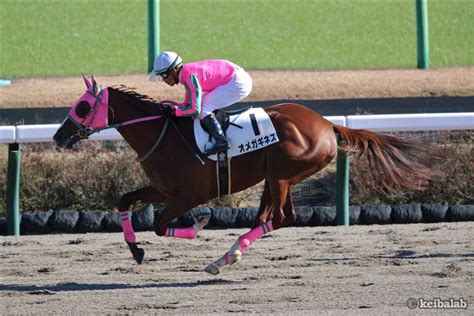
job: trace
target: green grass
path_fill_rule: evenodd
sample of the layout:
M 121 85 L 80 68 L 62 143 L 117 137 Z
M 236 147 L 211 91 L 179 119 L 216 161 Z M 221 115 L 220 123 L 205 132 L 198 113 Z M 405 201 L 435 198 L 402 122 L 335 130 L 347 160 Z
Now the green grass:
M 230 59 L 249 69 L 349 69 L 372 68 L 416 68 L 416 45 L 415 0 L 391 1 L 185 1 L 165 1 L 161 0 L 161 49 L 178 51 L 186 61 L 217 57 Z M 38 1 L 0 1 L 1 66 L 0 78 L 78 75 L 82 73 L 93 73 L 99 75 L 147 72 L 147 1 L 78 1 L 68 2 Z M 474 65 L 474 1 L 434 1 L 429 1 L 429 16 L 431 67 Z

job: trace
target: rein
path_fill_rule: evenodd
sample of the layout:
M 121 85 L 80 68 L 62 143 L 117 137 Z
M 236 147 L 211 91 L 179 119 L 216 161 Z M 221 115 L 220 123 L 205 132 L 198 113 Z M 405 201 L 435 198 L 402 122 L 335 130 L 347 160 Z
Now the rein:
M 102 111 L 106 111 L 106 109 L 111 109 L 108 104 L 108 93 L 104 100 L 104 89 L 102 89 L 96 94 L 93 93 L 88 89 L 86 93 L 95 99 L 92 108 L 86 116 L 80 120 L 72 114 L 74 107 L 69 113 L 66 118 L 73 122 L 73 123 L 78 129 L 75 134 L 71 134 L 66 141 L 66 145 L 76 137 L 82 140 L 87 139 L 90 135 L 112 128 L 118 128 L 130 125 L 162 118 L 160 115 L 150 116 L 129 120 L 127 121 L 109 125 L 107 119 L 103 119 L 103 121 L 99 121 L 99 127 L 90 127 L 97 124 L 96 120 L 98 112 L 102 109 Z M 160 143 L 166 131 L 169 124 L 169 118 L 167 118 L 165 125 L 159 137 L 151 149 L 142 157 L 138 157 L 137 160 L 141 162 L 147 159 Z M 100 127 L 101 124 L 104 127 Z
M 97 116 L 100 110 L 103 117 L 105 111 L 110 109 L 108 102 L 108 92 L 104 89 L 100 89 L 97 94 L 88 89 L 86 95 L 95 99 L 92 108 L 85 117 L 80 120 L 73 113 L 75 106 L 71 109 L 66 118 L 73 122 L 73 123 L 78 129 L 76 133 L 69 136 L 65 143 L 68 144 L 76 137 L 82 140 L 87 138 L 91 135 L 107 129 L 124 127 L 130 125 L 162 118 L 160 115 L 150 116 L 133 119 L 127 121 L 114 124 L 108 124 L 107 118 Z M 147 153 L 141 157 L 137 157 L 137 162 L 144 162 L 153 153 L 161 142 L 168 128 L 170 122 L 176 130 L 178 134 L 197 159 L 204 165 L 204 162 L 187 141 L 173 121 L 173 118 L 166 117 L 165 123 L 159 136 L 153 146 L 149 149 Z M 164 101 L 160 104 L 174 107 L 178 104 L 173 101 Z M 96 119 L 102 119 L 96 123 Z
M 146 154 L 142 157 L 137 157 L 137 161 L 140 162 L 142 162 L 146 160 L 155 150 L 160 143 L 165 134 L 166 131 L 168 127 L 169 123 L 171 119 L 167 118 L 164 126 L 156 142 L 155 143 Z M 131 124 L 126 124 L 129 125 Z
M 151 117 L 146 117 L 135 119 L 129 120 L 124 122 L 113 124 L 99 129 L 95 129 L 85 128 L 90 130 L 90 134 L 86 138 L 90 135 L 101 131 L 113 128 L 118 128 L 139 123 L 158 119 L 163 116 L 149 116 Z M 160 143 L 164 136 L 169 124 L 170 119 L 167 118 L 164 126 L 157 140 L 147 153 L 142 157 L 137 157 L 137 162 L 142 162 L 146 160 L 153 153 Z
M 142 122 L 153 120 L 163 117 L 161 116 L 150 116 L 148 117 L 144 117 L 123 122 L 110 125 L 107 126 L 103 128 L 93 130 L 93 133 L 112 128 L 118 128 Z
M 152 116 L 134 119 L 127 121 L 106 126 L 102 128 L 91 129 L 90 127 L 82 125 L 82 124 L 77 122 L 69 116 L 68 117 L 78 128 L 77 132 L 68 138 L 71 139 L 76 136 L 82 139 L 87 139 L 91 135 L 95 133 L 101 132 L 101 131 L 113 128 L 117 128 L 147 121 L 155 120 L 160 118 L 163 116 Z
M 186 139 L 180 131 L 172 119 L 168 119 L 170 120 L 173 126 L 176 130 L 178 134 L 181 138 L 182 140 L 187 146 L 194 155 L 199 162 L 203 165 L 205 165 L 205 163 L 201 158 L 199 154 L 194 150 Z

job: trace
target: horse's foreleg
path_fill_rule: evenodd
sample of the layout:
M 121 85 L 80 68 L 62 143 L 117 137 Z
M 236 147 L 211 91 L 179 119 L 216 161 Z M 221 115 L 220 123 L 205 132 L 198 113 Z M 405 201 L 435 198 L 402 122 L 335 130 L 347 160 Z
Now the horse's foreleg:
M 152 188 L 153 187 L 145 187 L 138 190 L 130 192 L 125 194 L 121 197 L 118 205 L 118 209 L 120 213 L 122 227 L 124 238 L 127 243 L 132 254 L 134 259 L 135 259 L 139 265 L 143 262 L 144 254 L 144 250 L 138 247 L 135 233 L 133 229 L 129 212 L 129 209 L 131 205 L 138 201 L 141 201 L 147 203 L 157 203 L 165 201 L 166 197 Z
M 173 219 L 183 215 L 188 211 L 201 203 L 189 200 L 189 198 L 176 196 L 172 198 L 161 214 L 155 218 L 154 224 L 155 228 L 155 233 L 160 236 L 190 239 L 196 238 L 198 232 L 206 226 L 209 221 L 209 216 L 199 216 L 194 219 L 196 223 L 192 226 L 187 228 L 167 228 L 167 226 Z

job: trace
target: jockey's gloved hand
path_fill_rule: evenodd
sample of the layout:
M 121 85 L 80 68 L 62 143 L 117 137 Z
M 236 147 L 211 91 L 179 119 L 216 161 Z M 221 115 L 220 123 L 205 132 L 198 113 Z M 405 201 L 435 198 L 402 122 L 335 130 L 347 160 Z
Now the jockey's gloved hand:
M 169 118 L 174 116 L 175 114 L 175 109 L 171 107 L 167 106 L 165 107 L 163 107 L 161 115 L 165 117 L 168 117 Z

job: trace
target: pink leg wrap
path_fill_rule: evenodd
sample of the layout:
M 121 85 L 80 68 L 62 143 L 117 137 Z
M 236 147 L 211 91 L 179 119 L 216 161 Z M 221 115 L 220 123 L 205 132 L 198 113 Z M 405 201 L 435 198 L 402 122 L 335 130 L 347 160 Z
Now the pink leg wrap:
M 250 244 L 252 244 L 255 240 L 272 231 L 273 231 L 272 222 L 271 220 L 251 230 L 247 233 L 239 237 L 238 240 L 242 254 L 246 252 Z
M 136 238 L 130 219 L 129 213 L 130 212 L 126 211 L 124 212 L 120 212 L 122 228 L 123 230 L 125 241 L 129 243 L 136 243 Z
M 193 226 L 190 226 L 192 227 L 179 229 L 180 228 L 167 228 L 165 236 L 172 237 L 188 239 L 194 239 L 198 233 L 197 229 Z

